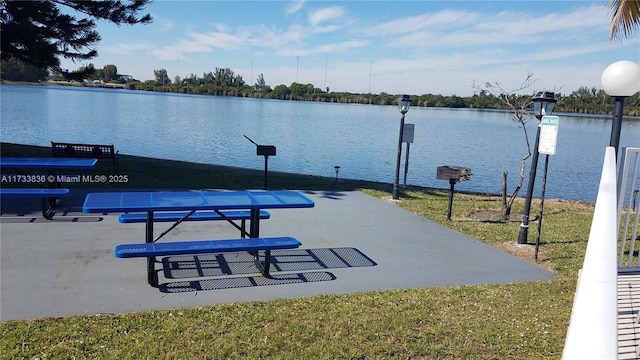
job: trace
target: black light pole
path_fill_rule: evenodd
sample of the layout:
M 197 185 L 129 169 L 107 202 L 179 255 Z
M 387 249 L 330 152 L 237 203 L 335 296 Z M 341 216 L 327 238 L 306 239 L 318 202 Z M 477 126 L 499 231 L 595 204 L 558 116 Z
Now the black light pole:
M 401 95 L 398 99 L 398 104 L 401 115 L 402 113 L 399 134 L 397 156 L 397 163 L 396 167 L 395 178 L 393 188 L 392 197 L 395 201 L 399 199 L 399 185 L 400 167 L 402 147 L 403 132 L 404 128 L 405 115 L 408 111 L 412 100 L 409 95 Z
M 609 146 L 610 146 L 615 148 L 616 160 L 618 156 L 618 152 L 620 137 L 622 121 L 623 112 L 625 97 L 623 96 L 616 96 L 614 102 L 614 107 L 613 116 L 612 127 Z
M 615 148 L 616 159 L 618 156 L 618 152 L 620 137 L 624 104 L 625 98 L 633 95 L 640 90 L 640 66 L 632 61 L 622 60 L 624 61 L 618 61 L 608 66 L 603 73 L 601 79 L 603 90 L 610 96 L 614 97 L 615 101 L 614 106 L 612 127 L 609 146 Z
M 533 96 L 534 110 L 535 116 L 538 120 L 538 124 L 533 152 L 529 179 L 523 214 L 523 219 L 521 224 L 517 244 L 527 244 L 529 223 L 529 217 L 537 169 L 539 153 L 538 149 L 539 145 L 540 129 L 540 122 L 543 116 L 551 113 L 557 101 L 553 92 L 547 92 L 546 91 L 537 93 Z

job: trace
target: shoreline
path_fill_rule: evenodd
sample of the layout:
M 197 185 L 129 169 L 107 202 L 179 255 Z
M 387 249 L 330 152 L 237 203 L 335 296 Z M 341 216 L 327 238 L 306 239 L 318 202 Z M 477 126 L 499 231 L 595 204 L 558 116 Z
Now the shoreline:
M 4 80 L 0 80 L 0 84 L 15 85 L 55 86 L 68 87 L 91 88 L 102 88 L 118 90 L 128 90 L 142 92 L 147 92 L 146 90 L 132 89 L 127 89 L 126 84 L 105 83 L 94 85 L 91 83 L 85 83 L 74 81 L 66 81 L 50 80 L 39 82 L 27 82 Z M 554 115 L 579 118 L 590 117 L 600 118 L 604 120 L 612 120 L 613 113 L 604 114 L 602 113 L 556 112 L 555 112 Z M 424 106 L 424 108 L 437 109 L 446 109 L 450 110 L 461 109 L 486 111 L 511 112 L 509 109 L 491 108 L 483 108 L 465 107 L 461 108 L 447 107 L 434 107 Z M 640 115 L 634 115 L 624 114 L 623 121 L 640 121 Z M 241 96 L 215 95 L 203 95 L 203 96 L 243 97 Z M 152 91 L 162 93 L 176 93 L 164 91 Z M 184 94 L 197 95 L 197 94 L 184 93 Z M 296 101 L 304 101 L 302 100 L 293 100 Z
M 127 163 L 133 163 L 138 169 L 140 163 L 155 166 L 179 169 L 197 169 L 218 174 L 223 177 L 230 176 L 241 176 L 251 180 L 255 183 L 263 184 L 264 170 L 247 168 L 225 165 L 202 163 L 142 156 L 118 153 L 119 162 L 123 160 Z M 269 178 L 286 179 L 292 179 L 298 182 L 320 182 L 329 187 L 337 187 L 343 189 L 369 188 L 392 193 L 393 183 L 388 183 L 357 179 L 343 178 L 336 179 L 332 177 L 269 170 Z M 0 142 L 0 153 L 4 156 L 51 157 L 51 148 L 46 146 Z M 449 188 L 438 188 L 413 185 L 400 185 L 403 190 L 425 190 L 449 193 Z M 460 190 L 455 190 L 455 194 L 497 197 L 501 198 L 502 194 L 496 193 Z M 587 201 L 550 198 L 546 198 L 545 201 L 553 201 L 584 204 L 595 204 Z M 520 194 L 517 198 L 524 198 Z

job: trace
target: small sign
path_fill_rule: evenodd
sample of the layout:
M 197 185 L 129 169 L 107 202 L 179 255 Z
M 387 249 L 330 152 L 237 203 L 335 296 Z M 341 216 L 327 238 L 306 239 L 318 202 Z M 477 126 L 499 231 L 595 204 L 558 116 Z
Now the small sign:
M 404 124 L 402 141 L 405 142 L 409 143 L 413 143 L 414 139 L 414 132 L 415 124 Z
M 275 156 L 276 154 L 276 147 L 272 145 L 257 145 L 257 152 L 256 152 L 258 156 Z
M 540 128 L 540 134 L 538 150 L 539 154 L 555 155 L 556 150 L 558 130 L 559 120 L 559 116 L 543 116 L 541 121 Z

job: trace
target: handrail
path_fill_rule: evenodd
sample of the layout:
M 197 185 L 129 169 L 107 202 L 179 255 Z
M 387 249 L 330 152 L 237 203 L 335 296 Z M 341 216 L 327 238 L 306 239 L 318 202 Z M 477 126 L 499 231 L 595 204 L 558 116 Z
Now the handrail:
M 619 271 L 636 271 L 640 265 L 634 261 L 636 250 L 636 240 L 638 233 L 638 224 L 640 220 L 640 203 L 636 197 L 637 186 L 636 181 L 640 163 L 640 148 L 625 148 L 620 159 L 622 165 L 619 171 L 621 172 L 618 178 L 619 185 L 618 188 L 618 228 L 620 228 L 620 221 L 624 216 L 624 224 L 622 228 L 623 232 L 620 241 L 618 263 Z M 635 217 L 632 232 L 629 234 L 629 229 L 631 213 L 635 211 Z M 629 175 L 631 175 L 631 182 L 629 187 L 626 186 L 629 179 Z M 627 253 L 627 258 L 625 263 L 625 253 Z M 629 239 L 629 243 L 627 246 L 627 239 Z
M 617 192 L 616 169 L 616 156 L 614 147 L 606 147 L 603 168 L 589 237 L 582 270 L 579 276 L 571 317 L 562 358 L 563 360 L 617 359 L 618 353 L 617 326 L 617 223 Z

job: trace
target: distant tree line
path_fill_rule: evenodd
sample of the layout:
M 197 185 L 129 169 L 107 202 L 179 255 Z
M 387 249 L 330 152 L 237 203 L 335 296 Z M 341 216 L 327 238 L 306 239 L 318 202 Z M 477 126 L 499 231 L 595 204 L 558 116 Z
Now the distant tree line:
M 38 67 L 20 61 L 13 58 L 5 61 L 1 61 L 0 66 L 0 79 L 4 80 L 28 82 L 37 82 L 48 78 L 49 74 L 48 70 L 46 68 Z
M 119 74 L 116 65 L 106 65 L 101 69 L 96 69 L 93 64 L 85 65 L 74 71 L 70 71 L 67 69 L 58 69 L 55 71 L 49 71 L 45 68 L 40 68 L 24 63 L 12 58 L 11 60 L 1 61 L 0 66 L 1 75 L 0 79 L 11 81 L 34 82 L 40 82 L 49 80 L 58 81 L 92 81 L 96 80 L 113 83 L 120 83 L 124 84 L 128 81 L 134 80 L 131 76 Z
M 92 63 L 73 71 L 60 70 L 51 72 L 12 59 L 4 61 L 0 64 L 1 80 L 24 81 L 32 82 L 50 80 L 115 82 L 125 84 L 125 88 L 132 90 L 153 91 L 192 94 L 289 100 L 381 105 L 396 105 L 398 96 L 383 92 L 378 94 L 362 94 L 346 92 L 333 92 L 328 88 L 322 89 L 310 84 L 293 83 L 288 86 L 283 84 L 277 85 L 272 89 L 266 82 L 263 74 L 259 74 L 253 85 L 247 84 L 242 77 L 228 68 L 217 68 L 212 72 L 204 73 L 201 77 L 193 73 L 183 78 L 176 76 L 172 81 L 166 69 L 154 69 L 154 79 L 142 82 L 134 79 L 130 76 L 119 74 L 116 66 L 111 64 L 97 70 Z M 481 89 L 471 96 L 463 97 L 452 95 L 448 96 L 432 94 L 412 95 L 412 106 L 430 107 L 490 109 L 508 110 L 500 97 L 506 94 L 496 95 Z M 554 111 L 586 114 L 611 114 L 613 110 L 613 99 L 600 89 L 581 87 L 567 95 L 555 93 L 559 100 Z M 640 116 L 640 93 L 625 100 L 624 115 Z M 532 94 L 507 94 L 514 97 L 530 97 Z
M 385 105 L 396 105 L 398 96 L 383 92 L 378 94 L 363 94 L 344 92 L 332 92 L 328 87 L 324 90 L 313 85 L 294 82 L 289 86 L 281 84 L 272 88 L 265 83 L 264 74 L 260 74 L 253 85 L 246 84 L 241 76 L 237 75 L 230 69 L 216 68 L 214 72 L 205 73 L 201 78 L 194 73 L 183 79 L 177 77 L 171 82 L 166 69 L 154 70 L 155 79 L 143 82 L 133 81 L 126 83 L 128 89 L 194 94 L 247 97 L 288 100 L 364 104 Z M 594 88 L 581 87 L 568 95 L 557 93 L 558 101 L 555 111 L 585 114 L 612 114 L 613 99 L 602 90 Z M 489 109 L 509 110 L 499 96 L 481 90 L 472 96 L 462 97 L 455 95 L 448 96 L 432 94 L 412 95 L 412 106 L 431 107 Z M 625 104 L 625 115 L 640 116 L 640 94 L 626 99 Z M 531 93 L 519 95 L 508 94 L 513 97 L 530 97 Z

